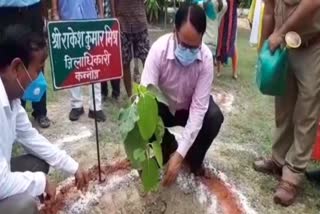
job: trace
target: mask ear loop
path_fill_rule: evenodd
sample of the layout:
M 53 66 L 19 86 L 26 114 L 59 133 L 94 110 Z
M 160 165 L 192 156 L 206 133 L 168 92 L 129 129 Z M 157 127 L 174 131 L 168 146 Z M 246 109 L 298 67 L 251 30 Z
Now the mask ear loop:
M 30 75 L 24 64 L 23 65 L 24 69 L 27 74 L 27 75 L 29 78 L 30 82 L 34 81 L 33 80 Z
M 22 85 L 18 79 L 16 79 L 17 82 L 22 91 L 25 92 L 25 90 Z

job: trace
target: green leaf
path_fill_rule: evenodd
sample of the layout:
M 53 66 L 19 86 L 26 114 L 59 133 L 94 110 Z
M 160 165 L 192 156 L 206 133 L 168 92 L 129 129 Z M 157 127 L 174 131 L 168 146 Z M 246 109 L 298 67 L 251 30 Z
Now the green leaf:
M 151 84 L 150 83 L 147 87 L 148 91 L 154 95 L 152 96 L 155 96 L 158 102 L 160 102 L 168 106 L 169 105 L 168 100 L 168 98 L 163 94 L 159 88 Z
M 161 144 L 157 142 L 153 142 L 151 145 L 153 149 L 153 152 L 157 161 L 159 166 L 162 168 L 163 164 L 163 156 L 162 151 Z
M 147 88 L 142 85 L 138 85 L 139 95 L 145 95 L 147 92 L 148 91 Z
M 144 188 L 145 191 L 147 192 L 155 190 L 157 190 L 159 186 L 160 181 L 159 176 L 160 178 L 160 173 L 159 168 L 157 164 L 156 160 L 152 159 L 147 159 L 149 160 L 144 161 L 142 165 L 143 166 L 142 170 L 142 174 L 141 177 Z
M 140 161 L 137 161 L 134 157 L 134 151 L 139 150 L 137 149 L 145 150 L 147 143 L 148 142 L 144 141 L 139 131 L 137 124 L 135 124 L 134 128 L 129 132 L 124 142 L 125 149 L 127 156 L 131 163 L 134 169 L 141 169 L 142 166 Z
M 159 116 L 158 115 L 158 120 L 155 132 L 154 134 L 155 134 L 157 142 L 161 144 L 162 142 L 163 137 L 164 135 L 165 129 L 163 121 L 161 117 Z
M 137 95 L 139 92 L 139 88 L 138 90 L 139 85 L 138 84 L 134 82 L 133 85 L 133 91 L 134 95 Z
M 122 109 L 119 116 L 119 120 L 121 121 L 120 128 L 120 132 L 123 138 L 124 139 L 125 139 L 128 133 L 134 128 L 135 124 L 139 119 L 137 108 L 137 105 L 135 104 L 131 104 L 128 108 L 124 109 Z
M 147 141 L 152 137 L 156 128 L 158 116 L 158 108 L 156 100 L 151 95 L 147 94 L 145 95 L 140 97 L 139 100 L 137 107 L 138 105 L 138 110 L 139 116 L 138 125 L 142 138 Z
M 144 149 L 139 148 L 135 150 L 134 149 L 133 156 L 136 161 L 143 162 L 146 160 L 146 156 L 145 151 Z

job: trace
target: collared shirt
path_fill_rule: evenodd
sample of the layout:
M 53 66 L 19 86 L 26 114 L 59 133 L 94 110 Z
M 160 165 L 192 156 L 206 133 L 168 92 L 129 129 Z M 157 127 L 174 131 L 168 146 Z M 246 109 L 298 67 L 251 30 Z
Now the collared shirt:
M 177 151 L 184 157 L 195 140 L 202 126 L 204 117 L 208 109 L 210 96 L 214 73 L 212 54 L 208 47 L 204 44 L 201 45 L 201 51 L 199 52 L 197 61 L 186 67 L 183 66 L 177 61 L 174 53 L 176 45 L 174 34 L 167 34 L 158 39 L 152 46 L 146 60 L 144 69 L 141 80 L 141 84 L 146 86 L 152 84 L 159 87 L 162 92 L 169 98 L 169 109 L 173 112 L 184 109 L 189 111 L 189 118 L 182 134 L 177 140 L 179 145 Z
M 114 0 L 115 6 L 115 10 L 116 18 L 118 18 L 121 27 L 121 31 L 127 33 L 138 33 L 142 32 L 147 29 L 147 20 L 144 2 L 144 0 Z
M 40 2 L 40 0 L 0 0 L 0 7 L 23 7 L 30 6 L 32 5 Z
M 97 12 L 95 0 L 58 0 L 58 6 L 59 14 L 62 20 L 83 19 L 94 19 L 98 18 L 98 12 Z
M 56 168 L 64 171 L 70 174 L 75 174 L 78 168 L 78 163 L 65 153 L 66 152 L 59 149 L 48 141 L 48 140 L 39 134 L 37 130 L 33 128 L 29 120 L 27 113 L 21 105 L 20 100 L 13 100 L 10 104 L 4 86 L 0 77 L 0 157 L 0 200 L 20 193 L 27 193 L 34 197 L 40 195 L 44 192 L 46 183 L 46 177 L 44 173 L 40 172 L 11 172 L 10 163 L 13 143 L 16 142 L 20 143 L 26 150 L 30 154 L 32 154 L 46 161 L 50 165 Z

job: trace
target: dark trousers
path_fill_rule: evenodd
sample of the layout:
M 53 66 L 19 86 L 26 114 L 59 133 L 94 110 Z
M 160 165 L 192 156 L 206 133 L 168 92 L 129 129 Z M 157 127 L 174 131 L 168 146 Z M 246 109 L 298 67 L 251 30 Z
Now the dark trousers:
M 218 134 L 221 126 L 224 120 L 224 117 L 220 109 L 210 96 L 210 101 L 207 113 L 205 115 L 202 127 L 196 139 L 186 155 L 185 159 L 193 172 L 198 170 L 201 166 L 203 162 L 205 156 L 207 152 L 213 141 Z M 174 116 L 170 112 L 167 106 L 161 103 L 158 103 L 159 109 L 159 114 L 163 120 L 165 127 L 181 126 L 185 126 L 187 122 L 189 115 L 189 110 L 183 110 L 177 111 Z M 177 142 L 174 136 L 166 129 L 163 139 L 162 147 L 164 163 L 166 163 L 169 159 L 171 154 L 175 152 L 178 146 Z
M 41 3 L 37 3 L 27 7 L 0 7 L 0 35 L 5 28 L 10 25 L 18 24 L 22 24 L 27 26 L 31 28 L 35 32 L 40 33 L 38 34 L 43 34 L 43 29 L 44 25 L 42 17 Z M 45 93 L 40 102 L 32 103 L 33 111 L 33 117 L 43 116 L 47 116 L 46 99 L 46 95 Z M 22 102 L 22 105 L 25 106 L 25 102 Z
M 120 79 L 117 79 L 109 81 L 111 82 L 112 92 L 112 97 L 116 98 L 120 96 Z M 101 85 L 101 92 L 103 96 L 107 97 L 108 95 L 108 82 L 102 82 Z
M 22 172 L 27 171 L 36 172 L 40 171 L 46 173 L 44 174 L 48 174 L 49 170 L 49 166 L 45 161 L 38 158 L 32 155 L 26 154 L 28 155 L 24 155 L 12 158 L 11 161 L 11 171 L 14 172 Z
M 17 214 L 38 214 L 37 203 L 35 199 L 31 196 L 26 193 L 20 193 L 22 194 L 15 195 L 2 200 L 0 200 L 0 213 Z M 27 171 L 36 172 L 41 171 L 47 174 L 49 170 L 49 165 L 42 160 L 34 156 L 30 155 L 25 155 L 14 158 L 12 158 L 11 163 L 11 172 L 22 172 Z
M 47 114 L 47 110 L 46 105 L 47 107 L 46 101 L 47 103 L 47 97 L 45 92 L 43 96 L 40 101 L 41 102 L 32 102 L 32 107 L 33 109 L 32 116 L 36 118 L 40 116 L 46 116 Z M 21 103 L 24 108 L 25 108 L 26 102 L 23 100 L 21 100 Z

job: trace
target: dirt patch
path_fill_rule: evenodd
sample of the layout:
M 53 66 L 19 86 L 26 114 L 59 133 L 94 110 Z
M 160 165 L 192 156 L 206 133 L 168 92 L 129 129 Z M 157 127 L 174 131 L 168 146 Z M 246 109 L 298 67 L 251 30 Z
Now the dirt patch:
M 210 179 L 205 179 L 203 180 L 204 182 L 216 196 L 223 211 L 223 213 L 241 214 L 244 213 L 238 201 L 235 196 L 231 191 L 225 184 L 223 181 L 218 178 L 214 176 Z
M 40 208 L 40 213 L 43 214 L 53 214 L 58 213 L 65 208 L 68 204 L 69 203 L 78 200 L 83 196 L 82 193 L 75 189 L 74 182 L 70 180 L 66 181 L 61 185 L 57 195 L 56 200 L 52 203 L 48 204 L 44 204 L 44 206 Z M 129 161 L 122 161 L 112 165 L 103 166 L 101 169 L 102 173 L 104 177 L 114 174 L 119 175 L 117 176 L 123 175 L 129 172 L 130 170 L 130 166 L 128 162 Z M 94 188 L 95 185 L 99 183 L 98 180 L 98 169 L 97 167 L 93 167 L 93 168 L 89 170 L 89 179 L 91 183 L 89 187 L 89 193 L 91 188 Z M 109 181 L 107 180 L 103 182 L 107 183 Z
M 115 213 L 138 214 L 142 213 L 159 214 L 183 214 L 188 213 L 192 214 L 201 213 L 207 213 L 206 204 L 201 204 L 197 197 L 195 193 L 191 192 L 187 193 L 182 191 L 178 185 L 173 185 L 172 187 L 164 189 L 164 187 L 158 191 L 159 192 L 146 194 L 142 191 L 139 179 L 135 179 L 133 182 L 129 183 L 114 191 L 110 193 L 106 193 L 101 199 L 99 204 L 91 213 L 104 213 L 117 214 Z
M 176 184 L 168 188 L 161 187 L 156 193 L 144 193 L 140 181 L 137 171 L 131 170 L 127 161 L 123 161 L 110 165 L 101 168 L 105 179 L 103 183 L 98 183 L 98 170 L 96 166 L 89 171 L 89 177 L 91 181 L 87 192 L 83 194 L 75 189 L 73 181 L 70 179 L 61 184 L 60 188 L 56 201 L 51 204 L 45 204 L 41 209 L 41 214 L 54 214 L 58 213 L 87 214 L 102 213 L 115 214 L 119 213 L 134 214 L 143 214 L 147 213 L 154 214 L 193 214 L 200 213 L 217 214 L 224 213 L 241 214 L 245 213 L 237 196 L 223 180 L 213 174 L 208 178 L 196 178 L 191 174 L 183 172 L 178 176 Z

